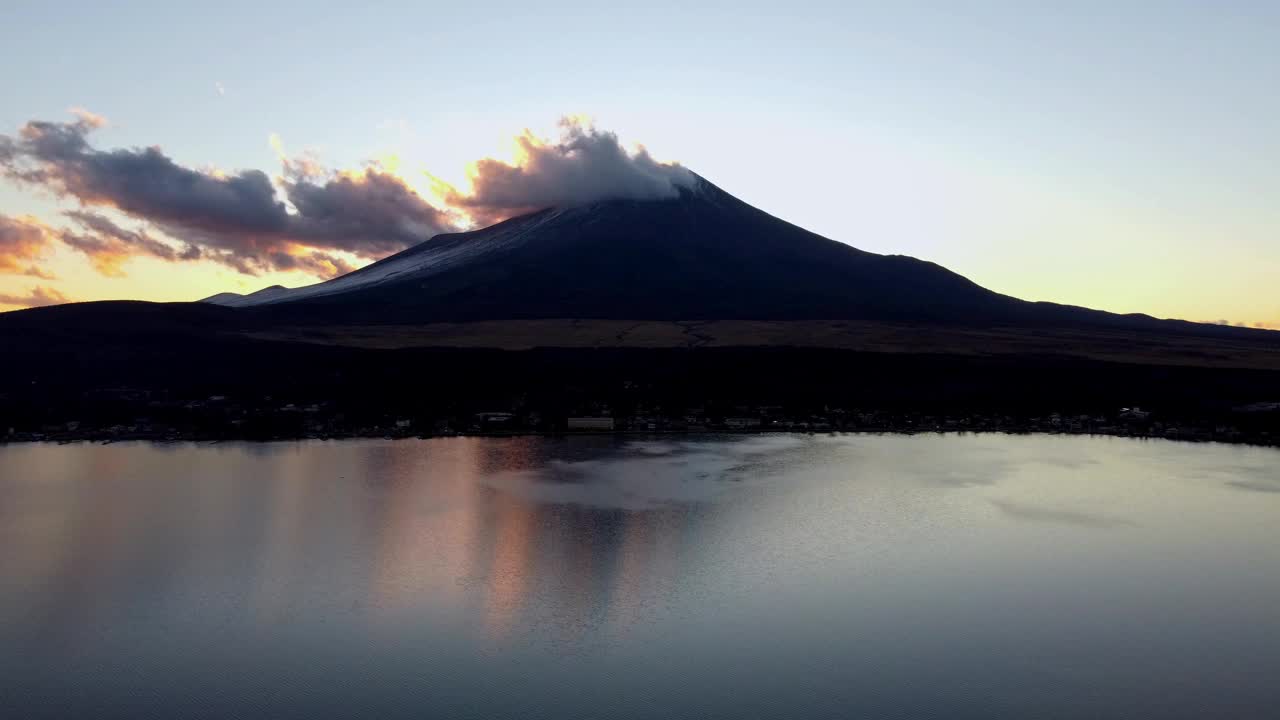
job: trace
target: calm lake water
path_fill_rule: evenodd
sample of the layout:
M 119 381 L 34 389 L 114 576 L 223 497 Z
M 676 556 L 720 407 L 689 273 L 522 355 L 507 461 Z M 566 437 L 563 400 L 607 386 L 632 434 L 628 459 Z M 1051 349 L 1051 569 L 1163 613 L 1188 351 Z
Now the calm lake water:
M 20 445 L 0 447 L 0 705 L 6 717 L 810 718 L 1129 718 L 1280 718 L 1280 452 L 1265 449 L 1087 437 L 850 435 L 631 440 L 607 437 L 363 441 L 211 445 Z

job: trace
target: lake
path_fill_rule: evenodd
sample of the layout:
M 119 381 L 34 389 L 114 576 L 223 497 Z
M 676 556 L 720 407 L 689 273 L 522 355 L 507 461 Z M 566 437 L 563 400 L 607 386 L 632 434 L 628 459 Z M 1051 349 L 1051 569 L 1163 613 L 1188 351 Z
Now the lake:
M 252 444 L 0 445 L 0 703 L 6 717 L 539 718 L 1274 718 L 1280 715 L 1280 450 L 1097 437 L 972 435 L 719 436 L 715 437 L 466 438 Z

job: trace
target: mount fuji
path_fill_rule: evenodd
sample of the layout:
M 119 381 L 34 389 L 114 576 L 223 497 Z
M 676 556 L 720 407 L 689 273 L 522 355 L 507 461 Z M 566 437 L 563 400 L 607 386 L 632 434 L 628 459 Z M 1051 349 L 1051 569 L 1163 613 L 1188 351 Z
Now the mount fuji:
M 977 407 L 1011 412 L 1151 406 L 1204 419 L 1280 395 L 1280 333 L 1111 313 L 1050 303 L 1029 302 L 990 291 L 936 264 L 906 256 L 873 254 L 815 234 L 756 209 L 696 176 L 664 198 L 608 198 L 539 210 L 470 232 L 442 234 L 345 276 L 302 288 L 271 287 L 249 295 L 223 293 L 195 303 L 95 302 L 47 307 L 0 314 L 0 421 L 7 401 L 13 417 L 37 425 L 48 420 L 51 388 L 57 388 L 59 415 L 117 412 L 113 393 L 137 391 L 149 403 L 233 396 L 254 406 L 323 402 L 353 422 L 382 422 L 388 413 L 461 413 L 532 404 L 551 413 L 604 404 L 644 402 L 691 408 L 711 401 L 726 407 L 787 404 L 966 411 Z M 267 409 L 265 417 L 292 418 L 287 409 Z
M 698 175 L 672 198 L 652 200 L 610 199 L 576 207 L 544 209 L 474 231 L 441 235 L 337 279 L 297 289 L 273 287 L 248 295 L 222 293 L 203 302 L 244 309 L 254 316 L 296 323 L 390 323 L 549 318 L 698 320 L 717 319 L 795 320 L 840 319 L 882 321 L 990 323 L 1031 321 L 1048 316 L 1056 322 L 1117 317 L 1061 306 L 1028 303 L 992 292 L 938 265 L 904 256 L 874 254 L 816 235 L 744 203 Z
M 1280 334 L 1023 300 L 993 292 L 937 264 L 905 256 L 875 254 L 812 233 L 743 202 L 694 173 L 664 197 L 643 199 L 615 197 L 527 213 L 475 231 L 442 234 L 344 276 L 301 288 L 270 287 L 251 294 L 221 293 L 197 303 L 88 302 L 5 314 L 0 329 L 106 333 L 158 332 L 376 348 L 435 347 L 688 347 L 701 345 L 826 347 L 883 352 L 941 352 L 1072 355 L 1126 362 L 1149 362 L 1154 351 L 1162 362 L 1277 365 Z

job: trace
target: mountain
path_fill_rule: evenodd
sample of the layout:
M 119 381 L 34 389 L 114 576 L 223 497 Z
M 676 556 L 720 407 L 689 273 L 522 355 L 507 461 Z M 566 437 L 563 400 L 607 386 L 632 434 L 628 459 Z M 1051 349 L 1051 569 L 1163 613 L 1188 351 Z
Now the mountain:
M 345 432 L 367 432 L 412 417 L 427 427 L 467 427 L 475 413 L 500 410 L 552 418 L 601 412 L 649 413 L 654 407 L 681 418 L 687 408 L 717 408 L 726 415 L 754 407 L 783 407 L 803 418 L 838 407 L 946 414 L 978 412 L 1017 416 L 1063 412 L 1096 415 L 1135 405 L 1214 426 L 1236 422 L 1232 409 L 1280 398 L 1280 333 L 1153 319 L 1022 300 L 994 293 L 936 264 L 907 257 L 872 254 L 814 234 L 762 212 L 701 180 L 664 200 L 611 199 L 582 206 L 541 210 L 472 232 L 441 235 L 346 276 L 295 290 L 275 286 L 246 296 L 226 292 L 197 303 L 96 302 L 0 313 L 0 426 L 34 431 L 71 422 L 94 428 L 204 428 L 190 437 L 297 437 L 316 423 Z
M 295 291 L 280 285 L 274 285 L 248 294 L 243 294 L 231 292 L 224 292 L 203 299 L 199 302 L 230 307 L 244 307 L 271 301 L 274 298 L 285 296 Z
M 258 316 L 290 322 L 375 323 L 547 318 L 812 320 L 817 319 L 976 323 L 1030 320 L 1049 313 L 1059 319 L 1082 311 L 1030 304 L 989 291 L 936 264 L 903 256 L 874 254 L 819 236 L 754 208 L 699 177 L 675 197 L 661 200 L 612 199 L 569 209 L 547 209 L 470 232 L 442 235 L 335 280 L 292 290 L 270 288 L 248 296 L 221 294 L 205 302 L 249 309 Z
M 220 293 L 197 304 L 220 314 L 201 315 L 203 332 L 240 333 L 260 339 L 328 343 L 387 348 L 425 345 L 487 347 L 687 346 L 701 344 L 891 348 L 895 351 L 989 351 L 989 329 L 1001 329 L 1000 346 L 1019 353 L 1083 352 L 1087 345 L 1069 333 L 1090 332 L 1087 355 L 1106 358 L 1129 357 L 1136 338 L 1106 335 L 1143 331 L 1141 342 L 1154 347 L 1149 335 L 1238 340 L 1273 347 L 1280 343 L 1280 334 L 1104 312 L 1049 303 L 1029 302 L 992 292 L 934 263 L 904 256 L 874 254 L 819 236 L 750 206 L 695 174 L 693 183 L 666 200 L 609 199 L 582 206 L 544 209 L 470 232 L 443 234 L 337 279 L 301 288 L 270 287 L 248 295 Z M 191 314 L 176 303 L 145 311 L 133 304 L 87 303 L 82 305 L 6 314 L 0 329 L 48 330 L 71 323 L 96 333 L 166 318 L 165 327 L 179 328 Z M 1210 361 L 1222 353 L 1193 344 L 1176 350 L 1181 362 Z M 450 326 L 465 322 L 466 333 Z M 926 326 L 946 333 L 928 335 Z M 696 334 L 688 323 L 702 323 Z

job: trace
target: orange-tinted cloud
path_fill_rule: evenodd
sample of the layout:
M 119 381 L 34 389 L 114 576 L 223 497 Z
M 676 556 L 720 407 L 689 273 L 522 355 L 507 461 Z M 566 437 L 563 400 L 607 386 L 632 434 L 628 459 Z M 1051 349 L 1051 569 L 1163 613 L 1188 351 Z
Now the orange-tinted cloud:
M 30 265 L 19 274 L 45 280 L 58 280 L 57 276 L 50 272 L 46 271 L 41 268 L 34 265 Z
M 628 152 L 614 135 L 572 118 L 562 120 L 559 140 L 544 142 L 527 131 L 516 139 L 518 154 L 513 164 L 485 158 L 474 165 L 467 193 L 441 183 L 441 206 L 432 205 L 390 167 L 375 164 L 355 171 L 329 171 L 312 155 L 289 159 L 273 136 L 284 174 L 274 179 L 256 169 L 231 174 L 182 166 L 157 147 L 100 150 L 90 143 L 91 134 L 108 123 L 102 117 L 77 109 L 69 122 L 29 121 L 13 136 L 0 135 L 0 174 L 17 183 L 43 188 L 82 206 L 66 215 L 76 227 L 38 232 L 6 255 L 14 268 L 32 266 L 36 245 L 46 248 L 53 239 L 85 255 L 100 273 L 119 277 L 130 257 L 148 257 L 171 262 L 211 260 L 248 275 L 295 270 L 325 279 L 354 270 L 351 258 L 375 260 L 470 223 L 484 225 L 526 212 L 585 204 L 608 198 L 656 199 L 676 196 L 682 187 L 693 187 L 697 177 L 680 165 L 655 161 L 643 148 Z M 106 208 L 130 219 L 136 227 L 126 228 L 91 208 Z
M 15 137 L 0 136 L 0 172 L 12 180 L 42 187 L 87 206 L 109 207 L 147 225 L 149 230 L 177 239 L 184 247 L 178 259 L 211 259 L 251 275 L 270 270 L 299 269 L 326 277 L 349 270 L 350 264 L 334 253 L 345 253 L 375 260 L 454 228 L 449 214 L 430 205 L 401 179 L 372 167 L 359 172 L 327 173 L 309 165 L 307 174 L 294 174 L 280 180 L 284 198 L 279 198 L 270 177 L 255 169 L 228 175 L 180 166 L 157 147 L 99 150 L 89 145 L 88 135 L 105 121 L 85 112 L 71 122 L 28 121 Z M 93 238 L 69 235 L 69 243 L 98 260 L 99 269 L 118 273 L 120 253 L 126 251 L 168 259 L 165 243 L 145 233 L 128 237 L 100 232 Z
M 493 159 L 478 160 L 470 174 L 471 192 L 463 193 L 452 187 L 444 187 L 445 200 L 451 206 L 467 212 L 478 224 L 484 225 L 517 215 L 547 208 L 581 205 L 608 198 L 657 199 L 677 196 L 681 187 L 692 187 L 697 179 L 692 173 L 678 164 L 657 162 L 641 147 L 630 153 L 623 147 L 614 133 L 599 130 L 577 118 L 561 119 L 559 141 L 542 141 L 527 130 L 516 138 L 517 154 L 514 165 Z
M 35 286 L 26 295 L 0 294 L 0 306 L 14 306 L 20 308 L 39 307 L 70 302 L 73 301 L 58 290 L 41 286 Z
M 35 264 L 43 258 L 52 245 L 54 236 L 53 230 L 35 218 L 0 215 L 0 273 L 9 274 L 18 274 L 51 279 L 51 277 Z
M 118 277 L 124 276 L 123 264 L 132 258 L 139 256 L 148 256 L 172 262 L 179 260 L 197 260 L 203 257 L 202 249 L 190 244 L 181 251 L 143 231 L 125 230 L 105 216 L 88 211 L 70 211 L 65 215 L 79 225 L 80 231 L 64 230 L 59 233 L 59 237 L 64 244 L 86 255 L 95 268 L 103 275 Z

